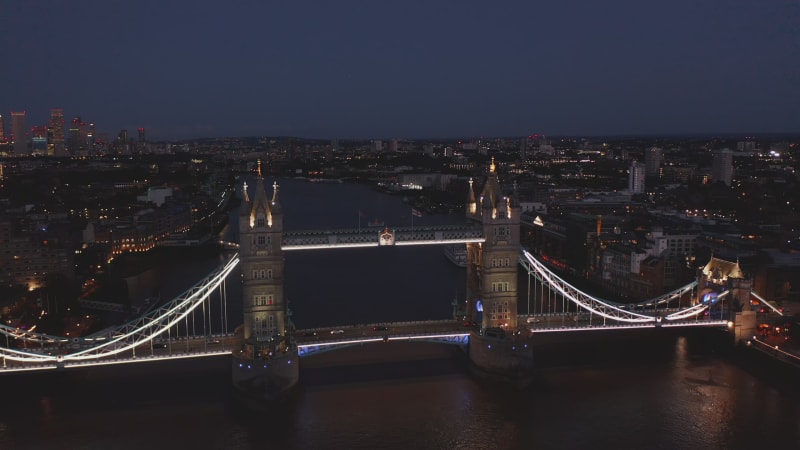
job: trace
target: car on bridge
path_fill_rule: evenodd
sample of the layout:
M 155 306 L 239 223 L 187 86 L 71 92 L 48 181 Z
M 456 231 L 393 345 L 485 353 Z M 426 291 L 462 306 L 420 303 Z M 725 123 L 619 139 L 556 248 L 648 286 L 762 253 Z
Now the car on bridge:
M 342 329 L 334 329 L 336 330 L 331 330 L 330 333 L 332 335 L 339 335 L 344 334 L 344 330 Z
M 373 326 L 373 331 L 387 331 L 389 328 L 386 326 Z

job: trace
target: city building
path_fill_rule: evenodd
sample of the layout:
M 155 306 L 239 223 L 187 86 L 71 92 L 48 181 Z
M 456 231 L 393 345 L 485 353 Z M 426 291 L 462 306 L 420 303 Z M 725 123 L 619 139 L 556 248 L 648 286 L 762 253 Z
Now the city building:
M 661 148 L 657 147 L 652 147 L 644 151 L 646 152 L 644 153 L 645 163 L 645 168 L 646 176 L 650 177 L 654 177 L 658 176 L 661 167 L 663 163 L 663 152 Z
M 130 154 L 130 150 L 128 144 L 128 133 L 127 129 L 122 129 L 119 133 L 117 137 L 116 147 L 117 149 L 117 153 L 124 154 Z
M 31 234 L 19 228 L 19 220 L 6 217 L 0 217 L 0 282 L 5 283 L 25 286 L 31 290 L 44 286 L 48 275 L 55 274 L 61 274 L 68 277 L 74 275 L 74 271 L 70 253 L 65 249 L 52 246 L 49 239 L 37 239 Z
M 645 165 L 637 161 L 632 161 L 629 171 L 628 184 L 628 189 L 631 194 L 640 194 L 645 192 L 645 173 L 646 175 Z
M 31 128 L 31 149 L 30 153 L 33 155 L 48 155 L 47 127 L 45 124 L 40 126 L 35 126 Z
M 138 200 L 155 204 L 157 207 L 161 207 L 167 200 L 167 199 L 173 195 L 173 189 L 170 187 L 161 186 L 157 187 L 152 187 L 148 188 L 146 195 L 137 197 Z
M 28 140 L 29 136 L 26 121 L 26 111 L 16 112 L 12 111 L 11 114 L 12 120 L 11 131 L 12 153 L 19 156 L 23 156 L 28 154 Z
M 712 174 L 711 178 L 712 182 L 721 182 L 730 187 L 734 175 L 733 162 L 733 154 L 729 148 L 714 152 L 712 163 Z
M 86 123 L 82 121 L 80 117 L 73 117 L 69 131 L 69 139 L 68 146 L 69 152 L 73 155 L 78 155 L 85 156 L 88 154 L 87 137 L 88 136 Z
M 48 126 L 48 154 L 52 156 L 59 156 L 57 157 L 67 156 L 64 131 L 64 120 L 63 109 L 59 108 L 52 108 L 50 112 L 50 120 Z
M 139 129 L 138 127 L 138 142 L 137 146 L 139 151 L 144 151 L 144 150 L 146 146 L 146 131 L 144 127 L 140 127 Z

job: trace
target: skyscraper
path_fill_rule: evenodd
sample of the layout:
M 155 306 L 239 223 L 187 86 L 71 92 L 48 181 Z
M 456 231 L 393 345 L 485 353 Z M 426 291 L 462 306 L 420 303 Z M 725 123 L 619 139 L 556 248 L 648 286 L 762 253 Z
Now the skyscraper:
M 68 142 L 67 146 L 70 154 L 75 155 L 79 154 L 81 147 L 80 130 L 81 118 L 76 116 L 72 120 L 69 129 Z
M 48 155 L 48 139 L 47 126 L 42 125 L 40 126 L 33 126 L 31 129 L 31 154 L 38 155 Z
M 144 150 L 146 143 L 146 131 L 144 127 L 140 127 L 139 129 L 138 127 L 138 142 L 137 146 L 139 150 L 140 151 L 144 151 Z
M 714 152 L 712 163 L 712 181 L 715 182 L 719 181 L 723 182 L 726 186 L 730 186 L 733 178 L 733 154 L 729 148 Z
M 663 162 L 663 156 L 662 149 L 658 147 L 651 147 L 645 151 L 644 157 L 645 161 L 645 170 L 646 176 L 658 176 L 660 167 Z
M 129 154 L 128 143 L 128 133 L 127 129 L 122 129 L 118 135 L 117 140 L 117 153 L 124 154 Z
M 16 112 L 12 111 L 11 114 L 12 119 L 11 138 L 13 148 L 12 152 L 16 155 L 28 155 L 28 135 L 26 121 L 26 111 Z
M 645 165 L 637 161 L 633 161 L 630 167 L 628 183 L 628 189 L 631 194 L 639 194 L 645 192 Z
M 85 138 L 86 142 L 86 146 L 90 154 L 95 154 L 95 148 L 96 132 L 94 123 L 89 123 Z
M 0 115 L 0 155 L 5 155 L 10 149 L 5 133 L 4 122 L 3 117 L 4 116 Z
M 63 109 L 59 108 L 52 108 L 48 128 L 48 154 L 56 156 L 66 156 L 65 138 L 64 131 L 64 122 Z

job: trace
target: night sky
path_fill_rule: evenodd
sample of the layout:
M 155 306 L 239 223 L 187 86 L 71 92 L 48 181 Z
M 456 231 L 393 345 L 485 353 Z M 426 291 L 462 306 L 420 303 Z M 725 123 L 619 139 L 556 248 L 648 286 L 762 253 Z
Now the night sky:
M 28 126 L 46 123 L 51 107 L 63 107 L 67 121 L 77 115 L 113 136 L 121 129 L 147 128 L 148 140 L 212 136 L 285 135 L 313 138 L 399 138 L 546 135 L 587 135 L 782 132 L 800 132 L 800 2 L 796 0 L 544 1 L 279 1 L 255 0 L 179 1 L 22 1 L 2 0 L 0 7 L 0 109 L 8 133 L 11 110 L 28 110 Z

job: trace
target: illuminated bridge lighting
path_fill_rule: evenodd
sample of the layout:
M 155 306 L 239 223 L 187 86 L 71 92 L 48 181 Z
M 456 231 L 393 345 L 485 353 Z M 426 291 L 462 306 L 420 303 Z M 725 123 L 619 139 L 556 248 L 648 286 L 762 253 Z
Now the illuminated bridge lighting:
M 0 334 L 5 334 L 7 338 L 29 343 L 25 349 L 0 347 L 0 352 L 4 365 L 0 372 L 22 371 L 95 366 L 193 358 L 230 354 L 229 350 L 188 350 L 189 341 L 200 337 L 185 336 L 185 340 L 170 340 L 171 344 L 176 346 L 186 343 L 186 351 L 179 354 L 153 355 L 136 357 L 134 353 L 159 336 L 166 335 L 208 300 L 217 291 L 223 291 L 222 284 L 239 262 L 238 255 L 233 255 L 230 259 L 182 294 L 160 307 L 127 323 L 81 338 L 71 338 L 49 335 L 0 324 Z M 691 292 L 697 283 L 693 283 L 661 296 L 633 305 L 623 305 L 598 298 L 577 289 L 551 271 L 524 249 L 520 256 L 520 262 L 529 274 L 590 314 L 603 318 L 603 325 L 553 328 L 532 327 L 532 333 L 614 330 L 661 327 L 726 327 L 729 322 L 720 320 L 697 320 L 698 316 L 708 309 L 709 305 L 701 303 L 681 309 L 664 308 L 653 312 L 632 311 L 633 307 L 664 304 Z M 402 330 L 394 330 L 390 333 L 354 339 L 322 341 L 297 345 L 303 355 L 324 349 L 376 342 L 422 340 L 437 340 L 462 345 L 469 340 L 469 332 L 444 332 L 402 334 Z M 420 239 L 416 239 L 418 231 L 398 230 L 393 245 L 426 245 L 483 242 L 483 238 L 476 230 L 431 228 L 419 231 Z M 304 235 L 298 234 L 293 244 L 285 247 L 286 250 L 379 246 L 378 242 L 367 242 L 364 236 L 353 237 L 352 241 L 340 243 L 311 233 Z M 6 368 L 5 360 L 23 364 Z M 120 357 L 121 352 L 132 352 L 132 357 Z M 764 305 L 771 305 L 753 293 Z M 613 324 L 605 325 L 605 319 L 612 320 Z M 726 297 L 724 292 L 717 299 Z M 81 348 L 68 348 L 73 345 Z

